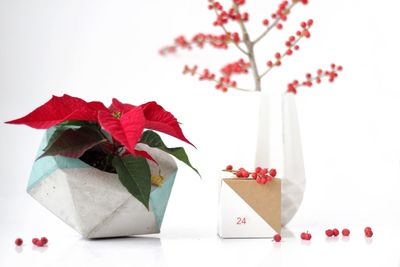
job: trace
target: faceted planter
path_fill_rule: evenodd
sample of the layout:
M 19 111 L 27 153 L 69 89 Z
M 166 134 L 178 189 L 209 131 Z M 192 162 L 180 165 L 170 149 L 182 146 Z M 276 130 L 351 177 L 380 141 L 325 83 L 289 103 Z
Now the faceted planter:
M 177 171 L 177 165 L 171 156 L 157 149 L 150 148 L 144 145 L 140 149 L 145 150 L 159 163 L 158 167 L 154 162 L 149 162 L 152 175 L 162 175 L 166 179 L 161 187 L 152 186 L 150 197 L 149 210 L 128 192 L 126 188 L 121 184 L 116 174 L 104 172 L 92 167 L 80 160 L 58 156 L 49 156 L 41 158 L 34 163 L 28 184 L 27 192 L 42 205 L 86 238 L 99 238 L 159 233 L 164 215 Z M 38 155 L 42 154 L 42 150 L 46 145 L 54 129 L 50 129 L 46 133 L 39 150 Z
M 218 235 L 222 238 L 272 238 L 276 233 L 280 233 L 281 227 L 281 183 L 280 179 L 275 179 L 266 184 L 259 184 L 253 179 L 229 178 L 225 178 L 220 180 L 219 211 Z

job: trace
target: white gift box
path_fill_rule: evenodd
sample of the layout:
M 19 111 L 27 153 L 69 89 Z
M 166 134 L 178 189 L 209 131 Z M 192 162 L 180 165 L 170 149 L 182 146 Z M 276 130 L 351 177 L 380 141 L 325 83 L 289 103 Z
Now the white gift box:
M 222 238 L 272 238 L 276 233 L 280 233 L 281 227 L 281 183 L 280 179 L 275 179 L 266 184 L 259 184 L 253 179 L 227 178 L 220 181 L 219 200 L 219 212 L 218 235 Z
M 162 175 L 165 180 L 161 187 L 152 186 L 151 190 L 149 210 L 140 202 L 129 193 L 119 180 L 116 174 L 104 172 L 92 167 L 78 159 L 55 156 L 48 156 L 41 158 L 34 163 L 28 184 L 27 192 L 42 205 L 86 238 L 98 238 L 159 233 L 164 215 L 177 171 L 177 165 L 171 156 L 157 149 L 151 148 L 145 145 L 141 145 L 140 150 L 145 150 L 156 160 L 159 165 L 149 161 L 152 175 Z M 50 129 L 46 133 L 38 153 L 41 154 L 54 130 Z

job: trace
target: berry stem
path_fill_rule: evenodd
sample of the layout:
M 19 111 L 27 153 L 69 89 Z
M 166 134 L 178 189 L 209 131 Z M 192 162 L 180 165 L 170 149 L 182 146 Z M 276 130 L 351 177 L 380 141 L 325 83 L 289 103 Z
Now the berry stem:
M 247 48 L 248 52 L 247 56 L 248 56 L 251 67 L 254 80 L 255 84 L 255 91 L 261 91 L 261 78 L 258 71 L 257 64 L 255 58 L 254 48 L 254 44 L 251 42 L 249 34 L 243 20 L 239 19 L 241 20 L 238 20 L 239 25 L 242 32 L 243 37 L 243 41 Z M 233 5 L 236 12 L 239 13 L 239 7 L 234 1 Z
M 225 84 L 223 85 L 229 88 L 234 89 L 241 91 L 247 91 L 245 92 L 251 91 L 250 89 L 240 88 L 242 87 L 233 86 L 229 84 Z M 217 83 L 215 84 L 220 84 L 221 82 L 215 78 L 209 78 L 206 80 L 211 81 Z M 202 74 L 197 71 L 190 73 L 194 76 L 198 76 L 199 78 Z
M 282 17 L 278 16 L 277 17 L 271 25 L 267 27 L 267 29 L 258 37 L 253 41 L 252 40 L 252 44 L 256 44 L 257 43 L 267 35 L 281 20 L 281 18 Z M 289 11 L 299 2 L 292 2 L 287 9 L 287 12 L 291 12 Z
M 287 56 L 288 56 L 288 51 L 294 48 L 303 37 L 304 39 L 304 35 L 302 35 L 298 37 L 282 55 L 280 58 L 280 61 Z M 277 66 L 278 65 L 274 64 L 271 66 L 267 68 L 269 69 L 265 70 L 260 76 L 260 80 L 261 79 L 268 74 L 271 70 Z M 309 30 L 310 26 L 305 29 L 308 30 Z

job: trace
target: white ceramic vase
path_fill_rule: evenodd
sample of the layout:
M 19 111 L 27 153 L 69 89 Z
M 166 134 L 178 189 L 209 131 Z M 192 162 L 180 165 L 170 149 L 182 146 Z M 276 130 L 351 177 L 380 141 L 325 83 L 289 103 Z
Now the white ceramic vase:
M 257 145 L 255 166 L 265 166 L 271 168 L 276 168 L 278 171 L 278 177 L 282 179 L 281 190 L 281 222 L 283 227 L 293 218 L 300 206 L 303 198 L 306 180 L 299 125 L 296 104 L 296 96 L 290 93 L 278 94 L 270 94 L 259 92 L 259 98 L 260 104 L 259 115 Z

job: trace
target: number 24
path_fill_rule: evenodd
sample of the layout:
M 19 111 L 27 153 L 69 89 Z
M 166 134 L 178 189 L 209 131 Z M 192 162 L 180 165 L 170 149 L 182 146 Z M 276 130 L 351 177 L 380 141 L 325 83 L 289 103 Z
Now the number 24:
M 246 224 L 246 217 L 237 217 L 236 219 L 236 223 L 237 225 Z

